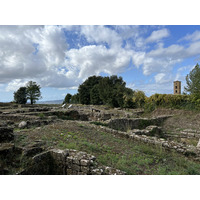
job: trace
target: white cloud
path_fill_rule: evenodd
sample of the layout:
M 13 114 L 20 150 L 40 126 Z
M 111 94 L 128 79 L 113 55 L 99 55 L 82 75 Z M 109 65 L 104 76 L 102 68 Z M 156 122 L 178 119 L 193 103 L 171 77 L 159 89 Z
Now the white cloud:
M 113 30 L 103 26 L 81 26 L 81 34 L 83 34 L 86 38 L 88 42 L 95 42 L 99 43 L 104 42 L 111 46 L 112 47 L 118 48 L 121 47 L 122 41 L 121 37 L 117 34 L 117 32 Z
M 145 60 L 146 53 L 144 52 L 133 52 L 132 59 L 133 64 L 134 64 L 138 69 L 140 65 L 143 64 L 144 58 Z
M 160 74 L 155 75 L 155 79 L 156 83 L 162 83 L 164 78 L 165 76 L 166 78 L 166 74 L 162 73 L 158 73 Z
M 29 81 L 22 80 L 20 79 L 16 79 L 12 81 L 11 81 L 6 88 L 6 90 L 7 92 L 12 91 L 16 91 L 21 87 L 23 87 L 27 85 L 25 84 Z
M 200 40 L 200 31 L 196 31 L 191 34 L 188 34 L 184 37 L 179 40 L 179 41 L 188 40 L 195 41 Z
M 0 26 L 0 73 L 1 83 L 9 83 L 6 90 L 16 90 L 16 87 L 22 86 L 24 82 L 23 80 L 33 80 L 33 79 L 41 84 L 41 86 L 62 87 L 74 86 L 71 78 L 71 81 L 67 79 L 67 73 L 62 67 L 65 63 L 66 52 L 68 47 L 64 33 L 62 29 L 64 27 L 54 26 Z M 37 44 L 37 50 L 34 44 Z
M 0 26 L 0 62 L 0 74 L 1 82 L 4 83 L 10 82 L 14 79 L 39 78 L 43 77 L 49 72 L 55 73 L 55 65 L 62 65 L 65 59 L 65 52 L 67 49 L 67 45 L 65 41 L 64 35 L 60 27 L 53 26 Z M 39 53 L 36 53 L 36 49 L 33 44 L 38 44 Z
M 94 75 L 98 75 L 102 72 L 110 74 L 116 74 L 122 72 L 129 64 L 133 51 L 121 48 L 122 40 L 116 31 L 110 29 L 102 26 L 82 26 L 81 28 L 76 26 L 72 27 L 58 26 L 0 26 L 0 83 L 8 83 L 6 90 L 9 91 L 13 91 L 24 85 L 24 83 L 30 80 L 34 80 L 43 87 L 71 88 L 74 89 L 85 79 L 89 76 Z M 84 34 L 88 41 L 99 43 L 98 45 L 90 45 L 82 47 L 78 49 L 68 49 L 68 45 L 66 42 L 66 38 L 63 29 L 71 31 L 75 29 L 81 31 L 79 34 Z M 104 45 L 105 41 L 111 47 L 107 49 Z
M 183 60 L 200 54 L 200 41 L 198 41 L 198 32 L 194 32 L 192 37 L 186 36 L 192 42 L 186 47 L 175 44 L 165 47 L 162 39 L 169 36 L 169 31 L 166 29 L 162 29 L 152 32 L 150 36 L 146 39 L 138 26 L 115 26 L 111 28 L 100 26 L 0 26 L 0 84 L 8 84 L 6 91 L 15 91 L 20 87 L 25 85 L 25 83 L 31 80 L 35 81 L 43 87 L 51 87 L 73 89 L 77 89 L 78 85 L 82 83 L 89 76 L 94 75 L 98 75 L 103 72 L 110 75 L 123 72 L 129 65 L 131 58 L 135 68 L 142 68 L 144 76 L 154 74 L 155 85 L 149 84 L 154 87 L 159 91 L 159 84 L 165 84 L 169 86 L 175 77 L 169 75 L 175 65 Z M 81 46 L 77 49 L 69 48 L 69 44 L 66 43 L 66 36 L 64 31 L 75 31 L 77 36 L 81 38 L 84 36 L 88 42 L 85 46 Z M 154 49 L 148 52 L 146 50 L 147 46 L 154 42 L 157 44 L 153 44 Z M 122 48 L 123 41 L 127 39 L 126 48 Z M 150 89 L 150 86 L 146 86 L 147 88 L 138 87 L 138 89 Z M 180 78 L 183 76 L 180 72 L 176 77 Z M 137 87 L 137 85 L 131 85 L 131 87 Z
M 169 31 L 165 28 L 160 30 L 154 31 L 152 32 L 150 36 L 146 39 L 146 43 L 150 43 L 159 41 L 163 38 L 168 37 L 170 35 Z
M 152 73 L 163 73 L 170 72 L 176 64 L 181 62 L 185 59 L 195 56 L 198 56 L 200 53 L 200 41 L 199 41 L 191 43 L 187 48 L 182 47 L 184 46 L 174 44 L 169 46 L 169 47 L 164 48 L 163 45 L 158 45 L 157 49 L 152 50 L 144 55 L 140 61 L 140 65 L 142 65 L 144 75 L 149 75 Z M 135 60 L 135 64 L 137 63 Z
M 131 52 L 123 49 L 122 48 L 117 50 L 115 49 L 108 49 L 104 46 L 100 45 L 99 46 L 93 45 L 89 45 L 91 46 L 86 46 L 79 49 L 73 49 L 69 50 L 66 54 L 68 60 L 66 61 L 68 66 L 73 66 L 75 70 L 67 73 L 71 73 L 71 75 L 70 75 L 82 80 L 86 79 L 88 76 L 93 75 L 99 75 L 101 71 L 102 72 L 110 74 L 116 74 L 123 71 L 124 68 L 127 67 L 130 61 L 131 57 Z

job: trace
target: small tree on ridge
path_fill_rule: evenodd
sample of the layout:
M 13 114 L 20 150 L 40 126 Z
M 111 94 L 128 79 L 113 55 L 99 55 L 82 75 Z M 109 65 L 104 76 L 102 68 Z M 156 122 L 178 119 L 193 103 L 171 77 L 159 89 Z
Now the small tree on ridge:
M 41 95 L 40 89 L 41 89 L 40 85 L 37 85 L 36 82 L 30 81 L 27 83 L 26 89 L 27 87 L 27 100 L 28 98 L 31 102 L 31 104 L 35 103 L 36 101 L 42 98 Z

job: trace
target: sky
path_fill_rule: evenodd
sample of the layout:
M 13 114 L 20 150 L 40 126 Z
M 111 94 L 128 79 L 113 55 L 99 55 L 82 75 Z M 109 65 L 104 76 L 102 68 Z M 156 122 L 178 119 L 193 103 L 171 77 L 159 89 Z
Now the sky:
M 42 101 L 63 99 L 67 93 L 75 94 L 79 85 L 90 76 L 97 75 L 105 76 L 116 75 L 121 76 L 126 83 L 126 86 L 135 90 L 143 90 L 147 96 L 157 93 L 173 94 L 173 81 L 178 80 L 182 82 L 182 92 L 185 85 L 185 77 L 200 60 L 200 26 L 196 25 L 110 25 L 32 25 L 0 25 L 0 102 L 8 102 L 13 100 L 13 92 L 17 90 L 31 80 L 41 85 Z

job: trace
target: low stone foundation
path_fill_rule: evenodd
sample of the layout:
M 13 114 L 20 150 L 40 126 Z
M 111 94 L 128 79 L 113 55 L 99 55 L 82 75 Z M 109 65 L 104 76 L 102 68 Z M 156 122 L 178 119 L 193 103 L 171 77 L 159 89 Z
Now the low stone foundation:
M 130 119 L 125 118 L 113 119 L 108 122 L 108 126 L 113 129 L 122 131 L 126 131 L 134 129 L 144 129 L 148 126 L 153 125 L 160 126 L 164 121 L 165 120 L 172 116 L 160 116 L 160 117 L 148 119 L 146 118 L 137 118 L 133 119 L 129 118 Z
M 93 155 L 87 154 L 87 153 L 74 150 L 68 150 L 70 149 L 63 150 L 57 149 L 53 149 L 39 154 L 33 157 L 32 160 L 31 166 L 26 169 L 20 173 L 18 174 L 23 175 L 124 175 L 125 173 L 119 170 L 110 167 L 102 166 L 98 166 L 98 162 L 97 164 L 96 159 Z
M 110 133 L 123 137 L 127 138 L 131 140 L 135 140 L 146 143 L 160 146 L 166 149 L 171 150 L 173 149 L 174 150 L 187 156 L 191 155 L 192 156 L 200 156 L 200 149 L 195 147 L 191 145 L 184 145 L 183 143 L 179 143 L 172 141 L 165 140 L 164 138 L 151 137 L 151 136 L 144 135 L 140 135 L 136 133 L 134 133 L 134 131 L 127 132 L 119 131 L 109 128 L 102 126 L 100 126 L 101 130 Z M 139 131 L 141 131 L 140 129 Z

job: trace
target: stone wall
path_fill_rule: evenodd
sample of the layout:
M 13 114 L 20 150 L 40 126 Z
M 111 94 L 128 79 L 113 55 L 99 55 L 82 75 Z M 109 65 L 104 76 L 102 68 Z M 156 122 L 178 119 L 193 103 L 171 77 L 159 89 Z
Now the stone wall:
M 179 132 L 179 136 L 189 138 L 200 138 L 200 131 L 190 129 L 187 129 L 183 130 Z
M 93 155 L 87 154 L 87 153 L 74 150 L 68 150 L 70 149 L 63 150 L 57 149 L 53 149 L 39 154 L 33 157 L 32 161 L 31 166 L 20 173 L 18 174 L 25 175 L 122 175 L 126 173 L 110 167 L 102 166 L 98 166 L 98 162 L 97 164 L 96 159 Z
M 106 132 L 123 137 L 128 138 L 126 139 L 134 140 L 150 144 L 155 145 L 157 145 L 166 149 L 171 150 L 173 149 L 174 150 L 187 156 L 200 156 L 200 149 L 195 147 L 191 145 L 185 145 L 182 143 L 175 142 L 173 141 L 169 141 L 163 138 L 159 138 L 145 135 L 141 135 L 136 132 L 134 132 L 134 130 L 129 132 L 125 132 L 116 130 L 102 126 L 100 126 L 100 129 Z M 141 129 L 140 131 L 142 131 Z M 144 131 L 143 132 L 144 134 Z
M 147 126 L 154 125 L 160 126 L 164 121 L 166 119 L 172 116 L 160 116 L 160 117 L 148 119 L 146 118 L 141 118 L 129 119 L 125 118 L 113 119 L 109 121 L 108 125 L 110 128 L 122 131 L 126 131 L 134 129 L 143 129 L 147 127 Z

